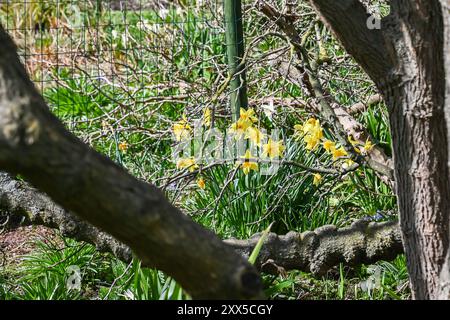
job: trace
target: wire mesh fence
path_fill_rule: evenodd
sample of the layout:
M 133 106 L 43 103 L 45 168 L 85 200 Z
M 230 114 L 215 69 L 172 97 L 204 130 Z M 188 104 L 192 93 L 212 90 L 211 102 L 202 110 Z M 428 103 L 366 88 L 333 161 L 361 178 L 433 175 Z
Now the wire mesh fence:
M 186 112 L 193 117 L 202 112 L 207 98 L 212 96 L 221 81 L 217 76 L 226 73 L 226 50 L 222 2 L 214 0 L 203 1 L 199 0 L 174 2 L 163 0 L 153 1 L 133 0 L 129 1 L 63 0 L 1 1 L 0 12 L 0 21 L 16 42 L 20 55 L 31 77 L 49 104 L 53 112 L 69 126 L 71 130 L 91 144 L 100 143 L 106 153 L 121 162 L 121 151 L 131 145 L 138 145 L 151 138 L 164 139 L 164 130 L 170 128 L 170 123 Z
M 199 107 L 210 94 L 213 69 L 223 67 L 225 49 L 221 3 L 214 1 L 191 1 L 185 4 L 162 1 L 141 1 L 42 0 L 32 1 L 1 1 L 0 21 L 17 43 L 20 55 L 30 75 L 57 115 L 75 126 L 81 122 L 112 118 L 132 118 L 138 114 L 153 112 L 158 108 L 165 108 L 170 101 L 177 111 L 181 106 Z M 144 121 L 145 117 L 138 117 Z

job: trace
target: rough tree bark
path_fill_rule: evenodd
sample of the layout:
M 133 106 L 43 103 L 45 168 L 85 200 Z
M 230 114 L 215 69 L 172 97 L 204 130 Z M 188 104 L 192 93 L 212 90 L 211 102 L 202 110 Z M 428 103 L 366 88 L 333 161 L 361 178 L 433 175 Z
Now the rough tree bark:
M 330 27 L 348 51 L 371 77 L 383 95 L 388 106 L 393 144 L 395 178 L 401 227 L 413 295 L 415 299 L 438 299 L 439 276 L 445 262 L 449 241 L 450 184 L 449 180 L 447 131 L 444 116 L 444 90 L 445 86 L 442 9 L 438 0 L 390 0 L 391 14 L 382 20 L 382 29 L 369 29 L 366 24 L 368 16 L 366 9 L 358 0 L 310 0 L 321 17 Z
M 155 267 L 174 277 L 194 298 L 262 298 L 261 281 L 256 269 L 213 234 L 194 222 L 167 201 L 161 191 L 149 184 L 137 180 L 110 160 L 94 151 L 67 131 L 59 120 L 52 114 L 28 77 L 24 68 L 19 61 L 14 43 L 0 25 L 0 169 L 21 174 L 30 182 L 66 209 L 75 212 L 81 218 L 99 227 L 130 247 L 146 265 Z
M 442 8 L 444 24 L 444 43 L 445 63 L 446 70 L 445 73 L 446 79 L 446 83 L 445 104 L 444 109 L 447 126 L 447 138 L 450 143 L 450 140 L 450 72 L 450 0 L 441 0 L 441 4 Z M 450 246 L 447 250 L 447 255 L 446 262 L 441 273 L 440 299 L 450 299 Z M 450 167 L 450 146 L 448 150 L 449 154 L 448 158 L 449 160 L 448 166 Z
M 438 297 L 439 277 L 445 260 L 449 242 L 449 230 L 450 194 L 446 127 L 443 110 L 444 104 L 444 89 L 445 77 L 443 59 L 443 29 L 441 9 L 438 1 L 419 1 L 415 3 L 404 1 L 393 2 L 394 17 L 396 22 L 389 31 L 394 36 L 402 35 L 402 40 L 394 42 L 398 54 L 396 69 L 391 78 L 392 82 L 386 85 L 384 92 L 385 98 L 390 108 L 390 119 L 394 150 L 396 179 L 398 187 L 397 192 L 401 225 L 414 297 L 420 299 Z

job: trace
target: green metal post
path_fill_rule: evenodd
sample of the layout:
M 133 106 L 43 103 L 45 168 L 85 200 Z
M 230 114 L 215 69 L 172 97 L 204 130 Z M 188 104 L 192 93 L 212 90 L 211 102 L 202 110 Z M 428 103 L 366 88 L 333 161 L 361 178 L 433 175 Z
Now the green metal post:
M 244 107 L 246 108 L 248 103 L 246 83 L 245 66 L 241 63 L 243 58 L 245 49 L 244 44 L 242 10 L 241 0 L 224 0 L 224 6 L 225 24 L 226 36 L 227 52 L 229 71 L 229 75 L 233 77 L 230 83 L 231 95 L 231 108 L 234 122 L 238 119 L 240 114 L 240 108 Z

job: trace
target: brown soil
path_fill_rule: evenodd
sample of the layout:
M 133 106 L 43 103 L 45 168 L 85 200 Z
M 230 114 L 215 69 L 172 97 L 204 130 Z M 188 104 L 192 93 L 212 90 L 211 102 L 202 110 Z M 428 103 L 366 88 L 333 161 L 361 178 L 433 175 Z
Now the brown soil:
M 41 226 L 26 226 L 28 227 L 23 227 L 7 232 L 0 234 L 0 266 L 14 265 L 20 262 L 20 257 L 31 252 L 35 248 L 37 240 L 48 241 L 55 239 L 57 237 L 54 230 Z

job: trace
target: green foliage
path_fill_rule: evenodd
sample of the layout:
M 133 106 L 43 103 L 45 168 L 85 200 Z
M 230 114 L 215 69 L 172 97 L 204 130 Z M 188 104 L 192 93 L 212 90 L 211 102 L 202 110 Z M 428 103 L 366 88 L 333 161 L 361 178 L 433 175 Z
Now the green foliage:
M 135 260 L 128 265 L 107 254 L 101 254 L 91 245 L 80 243 L 70 239 L 60 237 L 57 243 L 47 240 L 37 242 L 35 250 L 31 254 L 24 256 L 18 270 L 0 273 L 0 299 L 41 300 L 105 299 L 118 300 L 172 300 L 189 299 L 180 286 L 172 279 L 163 275 L 160 271 L 141 267 L 139 262 Z M 71 289 L 67 286 L 70 275 L 69 268 L 74 266 L 80 268 L 81 284 L 81 290 Z
M 368 266 L 362 266 L 355 268 L 344 267 L 342 264 L 338 267 L 329 271 L 324 277 L 314 277 L 307 273 L 292 271 L 285 277 L 264 276 L 265 290 L 266 294 L 275 299 L 306 299 L 319 300 L 326 299 L 339 300 L 343 299 L 374 300 L 400 300 L 410 299 L 410 292 L 408 286 L 408 277 L 405 257 L 401 255 L 391 262 L 379 262 L 374 265 Z M 367 283 L 371 283 L 373 287 L 367 286 Z
M 98 252 L 94 247 L 86 244 L 82 244 L 70 239 L 61 238 L 62 243 L 56 243 L 50 240 L 40 241 L 36 242 L 36 250 L 31 254 L 24 256 L 17 272 L 17 287 L 12 295 L 13 299 L 54 300 L 79 299 L 90 290 L 87 283 L 95 282 L 107 269 L 106 262 L 103 255 Z M 68 290 L 67 285 L 68 275 L 67 271 L 70 266 L 78 266 L 81 270 L 81 274 L 83 279 L 81 291 L 73 290 Z
M 262 232 L 260 238 L 257 243 L 250 256 L 248 260 L 250 264 L 255 264 L 256 261 L 258 257 L 262 247 L 269 234 L 271 230 L 272 224 L 269 227 Z
M 290 230 L 310 230 L 325 224 L 337 223 L 338 217 L 329 213 L 327 201 L 320 202 L 320 191 L 312 183 L 313 178 L 310 174 L 298 168 L 287 165 L 280 166 L 274 175 L 264 175 L 259 171 L 250 173 L 246 175 L 240 170 L 236 170 L 230 165 L 219 165 L 203 173 L 206 183 L 205 190 L 196 190 L 189 194 L 184 201 L 187 211 L 192 213 L 195 219 L 204 225 L 213 227 L 216 232 L 225 237 L 230 236 L 245 238 L 268 227 L 270 223 L 274 222 L 272 231 L 282 234 Z M 287 144 L 286 159 L 294 158 L 301 163 L 310 166 L 314 166 L 314 157 L 308 153 L 298 144 L 288 139 Z
M 114 280 L 111 286 L 102 286 L 99 291 L 99 299 L 128 300 L 181 300 L 190 299 L 189 297 L 176 282 L 159 271 L 145 268 L 142 268 L 139 261 L 135 260 L 128 265 L 120 261 L 112 261 L 110 277 Z

